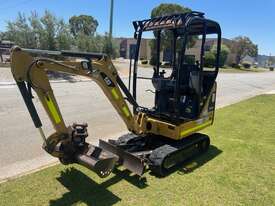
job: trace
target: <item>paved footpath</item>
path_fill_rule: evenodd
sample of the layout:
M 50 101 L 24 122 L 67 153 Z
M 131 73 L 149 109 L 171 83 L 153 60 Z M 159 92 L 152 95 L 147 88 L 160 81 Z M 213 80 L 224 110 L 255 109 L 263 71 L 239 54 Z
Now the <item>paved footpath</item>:
M 52 158 L 44 151 L 41 148 L 42 141 L 37 130 L 34 127 L 17 88 L 13 85 L 5 85 L 0 83 L 0 120 L 1 124 L 0 131 L 0 137 L 1 141 L 0 148 L 0 181 L 4 179 L 38 169 L 47 165 L 56 163 L 56 159 Z M 122 121 L 97 85 L 93 82 L 85 81 L 83 82 L 70 83 L 66 82 L 52 84 L 54 90 L 64 118 L 67 124 L 71 124 L 74 122 L 87 122 L 89 126 L 89 134 L 88 141 L 97 144 L 99 138 L 107 139 L 114 138 L 127 131 Z M 265 72 L 261 73 L 220 73 L 218 79 L 218 83 L 217 106 L 220 107 L 234 103 L 268 91 L 275 90 L 275 72 Z M 151 82 L 147 80 L 141 80 L 138 85 L 139 90 L 138 95 L 138 99 L 141 105 L 150 106 L 153 101 L 153 95 L 149 92 L 145 92 L 146 88 L 150 88 Z M 35 99 L 43 124 L 44 131 L 49 135 L 53 130 L 49 121 L 39 102 Z M 147 68 L 141 71 L 142 75 L 147 76 L 151 75 Z M 127 77 L 123 80 L 127 83 Z

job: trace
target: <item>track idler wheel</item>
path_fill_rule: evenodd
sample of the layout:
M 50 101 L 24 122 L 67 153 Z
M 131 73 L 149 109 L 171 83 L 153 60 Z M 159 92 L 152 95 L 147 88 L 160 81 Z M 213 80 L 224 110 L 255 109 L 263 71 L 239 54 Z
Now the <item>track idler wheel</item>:
M 198 144 L 199 151 L 200 153 L 204 153 L 208 151 L 210 144 L 210 140 L 208 136 L 203 134 L 200 135 L 204 136 L 203 140 Z
M 161 177 L 165 176 L 168 172 L 169 168 L 174 165 L 169 165 L 166 160 L 170 157 L 170 155 L 177 151 L 177 148 L 173 147 L 169 145 L 164 145 L 154 150 L 149 157 L 150 162 L 149 167 L 153 174 L 154 174 Z

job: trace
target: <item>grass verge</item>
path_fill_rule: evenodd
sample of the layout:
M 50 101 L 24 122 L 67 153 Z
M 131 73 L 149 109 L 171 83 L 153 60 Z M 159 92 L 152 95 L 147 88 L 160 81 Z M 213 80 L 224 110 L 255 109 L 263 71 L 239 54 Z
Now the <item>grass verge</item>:
M 50 205 L 54 206 L 79 205 L 166 205 L 261 205 L 275 205 L 275 126 L 275 111 L 274 107 L 275 95 L 262 95 L 246 101 L 216 111 L 215 125 L 203 131 L 211 136 L 212 145 L 207 154 L 186 163 L 175 172 L 165 178 L 156 178 L 147 172 L 144 177 L 148 180 L 140 179 L 124 170 L 117 170 L 109 177 L 105 179 L 100 179 L 92 172 L 80 166 L 67 166 L 57 165 L 29 175 L 0 184 L 0 205 L 10 206 L 23 205 Z
M 10 63 L 4 63 L 0 62 L 0 67 L 5 67 L 9 68 L 10 67 Z
M 244 67 L 237 69 L 238 68 L 228 67 L 226 68 L 221 68 L 220 67 L 219 72 L 226 73 L 255 73 L 268 72 L 269 70 L 270 69 L 262 68 L 249 68 L 251 69 L 242 68 Z M 148 64 L 142 65 L 144 64 L 141 64 L 137 65 L 141 68 L 151 68 L 154 67 Z M 161 69 L 168 69 L 170 68 L 161 67 Z M 210 68 L 210 70 L 213 70 L 213 68 Z M 207 68 L 206 69 L 207 71 Z
M 263 68 L 249 68 L 251 69 L 242 68 L 236 69 L 238 68 L 227 67 L 229 68 L 220 68 L 220 72 L 227 73 L 240 73 L 255 72 L 265 72 L 269 71 L 269 69 Z

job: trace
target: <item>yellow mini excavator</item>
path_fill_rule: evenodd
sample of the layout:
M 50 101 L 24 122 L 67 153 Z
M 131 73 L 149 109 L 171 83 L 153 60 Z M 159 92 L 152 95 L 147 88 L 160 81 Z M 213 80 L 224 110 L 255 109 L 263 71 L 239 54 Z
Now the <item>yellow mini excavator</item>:
M 158 175 L 164 175 L 180 163 L 194 155 L 207 151 L 210 141 L 208 136 L 197 132 L 213 124 L 216 98 L 216 79 L 219 69 L 219 65 L 221 41 L 221 30 L 218 23 L 205 18 L 203 13 L 197 12 L 186 13 L 160 17 L 133 22 L 135 31 L 134 36 L 136 40 L 133 68 L 130 68 L 129 87 L 125 86 L 110 58 L 104 54 L 67 51 L 52 51 L 29 49 L 14 47 L 11 52 L 11 71 L 35 126 L 44 140 L 43 149 L 53 156 L 58 158 L 64 164 L 77 163 L 91 169 L 101 177 L 107 177 L 115 166 L 122 165 L 127 169 L 136 174 L 142 176 L 146 167 Z M 115 140 L 100 141 L 98 147 L 85 142 L 87 135 L 87 124 L 74 124 L 66 127 L 47 75 L 48 71 L 65 73 L 87 77 L 94 81 L 103 91 L 128 128 L 129 132 Z M 138 64 L 143 32 L 153 31 L 155 36 L 155 49 L 156 62 L 152 75 L 149 79 L 152 83 L 154 98 L 153 107 L 147 108 L 139 105 L 137 98 L 138 81 L 143 77 L 138 76 Z M 160 64 L 161 42 L 165 32 L 170 32 L 172 40 L 170 47 L 171 53 L 171 71 L 168 76 L 164 71 L 160 71 Z M 44 134 L 41 121 L 33 102 L 32 90 L 35 91 L 53 125 L 55 132 L 48 137 Z M 206 50 L 206 35 L 217 35 L 216 60 L 214 69 L 204 68 L 204 54 Z M 201 44 L 200 53 L 196 61 L 190 61 L 186 52 L 191 38 L 196 38 Z

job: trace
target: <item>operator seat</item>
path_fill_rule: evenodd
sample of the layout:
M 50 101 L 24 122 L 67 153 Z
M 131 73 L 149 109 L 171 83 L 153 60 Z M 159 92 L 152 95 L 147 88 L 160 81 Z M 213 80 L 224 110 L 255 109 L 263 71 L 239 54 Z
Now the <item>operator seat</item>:
M 197 118 L 199 110 L 199 104 L 200 106 L 198 95 L 201 91 L 200 80 L 200 73 L 198 65 L 187 64 L 183 64 L 180 71 L 179 86 L 179 102 L 180 103 L 176 104 L 176 100 L 174 96 L 175 93 L 176 75 L 173 71 L 170 77 L 164 77 L 164 72 L 157 73 L 154 67 L 154 72 L 152 82 L 156 92 L 155 97 L 155 108 L 148 113 L 152 116 L 157 116 L 164 119 L 169 119 L 169 121 L 173 121 L 179 123 L 192 119 Z

